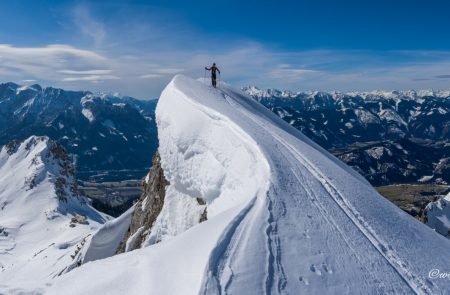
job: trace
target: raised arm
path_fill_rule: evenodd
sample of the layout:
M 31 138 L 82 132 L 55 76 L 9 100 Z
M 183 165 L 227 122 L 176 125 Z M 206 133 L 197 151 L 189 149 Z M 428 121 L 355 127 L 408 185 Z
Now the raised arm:
M 210 71 L 211 69 L 212 68 L 205 67 L 205 71 L 206 70 Z

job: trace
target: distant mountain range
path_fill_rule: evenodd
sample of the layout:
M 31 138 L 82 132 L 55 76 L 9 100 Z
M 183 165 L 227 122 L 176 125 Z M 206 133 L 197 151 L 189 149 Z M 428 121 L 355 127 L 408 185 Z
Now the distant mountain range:
M 361 173 L 374 185 L 414 182 L 450 183 L 450 91 L 417 91 L 329 92 L 294 92 L 271 89 L 263 90 L 253 87 L 247 87 L 243 90 L 303 133 Z M 83 181 L 91 178 L 96 181 L 135 179 L 143 177 L 151 164 L 151 157 L 157 149 L 157 133 L 154 115 L 157 100 L 144 101 L 113 94 L 96 94 L 86 91 L 68 91 L 51 87 L 43 88 L 38 85 L 22 86 L 12 83 L 0 84 L 0 146 L 15 140 L 23 140 L 32 135 L 44 135 L 59 142 L 72 154 L 76 155 L 78 175 Z
M 450 91 L 399 91 L 347 92 L 299 92 L 281 91 L 274 89 L 262 90 L 255 87 L 247 87 L 243 90 L 316 142 L 333 153 L 362 174 L 374 185 L 379 185 L 404 182 L 431 181 L 439 183 L 450 183 Z
M 59 142 L 72 154 L 76 155 L 78 173 L 79 177 L 86 179 L 93 175 L 102 180 L 108 180 L 132 178 L 138 178 L 146 174 L 151 163 L 151 156 L 156 149 L 157 145 L 156 125 L 154 119 L 154 112 L 157 101 L 146 101 L 120 96 L 116 94 L 96 94 L 86 91 L 68 91 L 51 87 L 43 88 L 39 85 L 32 85 L 23 87 L 13 83 L 0 84 L 0 146 L 6 144 L 12 140 L 23 140 L 32 135 L 44 135 Z

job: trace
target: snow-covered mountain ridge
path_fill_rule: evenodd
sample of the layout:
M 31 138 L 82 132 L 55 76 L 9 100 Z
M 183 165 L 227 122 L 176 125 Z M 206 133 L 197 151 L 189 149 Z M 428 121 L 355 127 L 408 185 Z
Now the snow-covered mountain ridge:
M 86 199 L 78 194 L 73 161 L 62 146 L 50 140 L 46 137 L 37 137 L 33 136 L 22 142 L 13 142 L 1 149 L 0 156 L 0 294 L 6 289 L 10 290 L 16 287 L 22 287 L 32 281 L 41 282 L 65 272 L 72 263 L 71 256 L 90 233 L 110 217 L 96 211 L 88 204 Z
M 362 91 L 349 91 L 345 92 L 335 91 L 328 92 L 320 91 L 298 91 L 296 92 L 288 90 L 280 90 L 272 88 L 266 89 L 261 89 L 255 86 L 247 86 L 242 88 L 242 90 L 251 96 L 261 98 L 278 98 L 301 99 L 313 98 L 319 96 L 325 97 L 329 96 L 337 101 L 345 97 L 362 98 L 367 100 L 374 99 L 400 99 L 417 100 L 421 101 L 425 97 L 429 97 L 446 98 L 450 97 L 450 90 L 435 90 L 429 89 L 425 90 L 396 90 L 388 91 L 384 90 Z
M 245 91 L 272 111 L 320 145 L 330 151 L 363 175 L 374 185 L 379 185 L 421 181 L 425 179 L 438 183 L 450 183 L 450 91 L 383 91 L 342 93 L 310 92 L 293 93 L 288 91 L 268 90 L 260 90 L 254 87 L 247 87 Z
M 145 175 L 145 171 L 150 165 L 151 159 L 147 153 L 156 150 L 157 143 L 156 128 L 154 117 L 155 101 L 148 101 L 138 100 L 128 97 L 105 93 L 94 93 L 87 91 L 70 91 L 49 87 L 44 88 L 39 85 L 22 86 L 12 83 L 0 84 L 0 146 L 8 143 L 13 140 L 23 140 L 33 135 L 46 136 L 61 143 L 69 152 L 77 156 L 77 167 L 81 176 L 85 179 L 99 170 L 134 170 L 145 169 L 138 177 Z M 126 179 L 127 175 L 119 175 L 119 179 Z
M 160 163 L 168 182 L 161 211 L 149 231 L 147 243 L 140 244 L 143 248 L 84 264 L 55 280 L 49 280 L 43 288 L 46 294 L 97 294 L 106 292 L 112 294 L 338 294 L 444 294 L 449 288 L 448 280 L 430 279 L 427 274 L 433 269 L 446 270 L 450 262 L 447 252 L 450 242 L 411 217 L 380 196 L 363 177 L 315 144 L 305 136 L 249 97 L 223 83 L 220 89 L 214 89 L 201 82 L 182 76 L 176 76 L 163 92 L 159 101 L 156 113 L 158 127 Z M 200 221 L 199 214 L 206 209 L 208 219 Z M 117 224 L 108 224 L 109 232 L 116 232 Z M 118 221 L 129 220 L 130 211 Z

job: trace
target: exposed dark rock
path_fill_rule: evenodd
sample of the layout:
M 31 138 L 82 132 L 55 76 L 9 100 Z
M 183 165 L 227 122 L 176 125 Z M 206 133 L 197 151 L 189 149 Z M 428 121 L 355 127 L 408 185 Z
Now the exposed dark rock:
M 20 141 L 16 140 L 14 140 L 5 145 L 8 154 L 11 155 L 17 152 L 18 149 L 20 145 Z
M 157 151 L 153 158 L 153 165 L 149 174 L 143 183 L 144 192 L 136 204 L 127 233 L 117 249 L 117 253 L 123 253 L 125 250 L 130 251 L 141 247 L 143 243 L 149 235 L 152 227 L 159 214 L 163 208 L 166 190 L 166 187 L 169 183 L 164 176 L 164 172 L 161 166 L 161 159 L 159 154 Z M 130 242 L 127 249 L 127 242 L 132 237 L 134 238 Z
M 206 201 L 204 199 L 200 198 L 197 197 L 196 199 L 199 205 L 206 205 Z
M 200 223 L 206 221 L 207 221 L 207 209 L 206 207 L 200 217 L 199 222 Z
M 66 188 L 68 188 L 71 194 L 78 195 L 78 187 L 76 181 L 71 181 L 69 184 L 67 180 L 70 178 L 74 179 L 76 174 L 74 160 L 72 156 L 68 154 L 64 147 L 56 142 L 52 142 L 49 147 L 49 151 L 47 156 L 56 159 L 60 168 L 60 175 L 56 178 L 55 183 L 55 190 L 59 200 L 63 201 L 67 201 L 67 193 Z

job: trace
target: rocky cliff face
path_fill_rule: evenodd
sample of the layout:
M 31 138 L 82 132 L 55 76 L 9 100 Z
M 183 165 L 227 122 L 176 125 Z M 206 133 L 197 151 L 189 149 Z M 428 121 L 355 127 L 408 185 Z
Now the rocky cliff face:
M 140 248 L 149 235 L 153 225 L 163 207 L 166 191 L 166 187 L 169 183 L 164 176 L 164 172 L 161 166 L 161 159 L 158 151 L 156 152 L 153 158 L 153 165 L 151 170 L 144 180 L 143 183 L 144 191 L 138 202 L 136 203 L 134 212 L 133 212 L 130 225 L 124 238 L 117 249 L 117 253 L 121 253 Z

